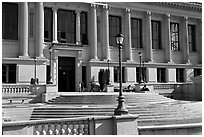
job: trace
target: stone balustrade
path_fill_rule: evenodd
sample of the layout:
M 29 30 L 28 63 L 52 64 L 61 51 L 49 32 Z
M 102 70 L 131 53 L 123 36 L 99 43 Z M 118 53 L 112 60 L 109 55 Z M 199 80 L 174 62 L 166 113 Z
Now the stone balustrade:
M 17 85 L 15 84 L 11 85 L 13 84 L 5 85 L 7 84 L 2 84 L 2 94 L 6 94 L 21 93 L 30 93 L 30 85 Z
M 42 124 L 38 124 L 34 126 L 34 135 L 87 135 L 89 134 L 88 129 L 89 129 L 89 125 L 88 120 L 82 120 L 78 121 L 64 121 L 55 123 L 53 122 Z
M 72 118 L 50 119 L 37 120 L 29 121 L 16 121 L 6 122 L 2 123 L 2 134 L 5 135 L 138 135 L 138 131 L 137 124 L 138 115 L 134 115 L 128 114 L 130 115 L 112 116 L 104 116 L 84 117 Z
M 177 84 L 154 84 L 153 87 L 154 90 L 158 90 L 169 89 L 175 89 L 176 85 Z

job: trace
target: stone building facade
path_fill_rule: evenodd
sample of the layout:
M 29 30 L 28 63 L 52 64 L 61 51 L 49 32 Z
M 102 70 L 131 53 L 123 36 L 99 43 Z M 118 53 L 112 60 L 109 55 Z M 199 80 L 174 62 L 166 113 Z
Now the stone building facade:
M 184 83 L 189 82 L 191 77 L 201 75 L 202 71 L 202 5 L 195 3 L 151 2 L 114 2 L 110 3 L 66 2 L 2 2 L 2 84 L 30 84 L 31 78 L 36 77 L 39 79 L 39 85 L 50 86 L 54 87 L 57 92 L 73 92 L 78 90 L 78 83 L 82 81 L 88 90 L 91 81 L 98 82 L 98 72 L 102 69 L 110 69 L 110 82 L 117 87 L 119 78 L 118 63 L 118 48 L 116 44 L 115 36 L 119 33 L 125 35 L 122 52 L 122 72 L 124 85 L 133 85 L 139 82 L 140 62 L 141 61 L 143 78 L 147 83 Z M 141 60 L 140 60 L 139 53 L 141 53 Z M 52 84 L 48 84 L 51 80 Z

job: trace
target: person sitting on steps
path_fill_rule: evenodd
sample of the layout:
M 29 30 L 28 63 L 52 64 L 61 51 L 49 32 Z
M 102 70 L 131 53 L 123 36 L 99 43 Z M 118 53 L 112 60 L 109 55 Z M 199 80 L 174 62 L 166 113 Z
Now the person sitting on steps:
M 144 87 L 140 90 L 143 91 L 149 91 L 149 90 L 146 86 L 145 84 Z

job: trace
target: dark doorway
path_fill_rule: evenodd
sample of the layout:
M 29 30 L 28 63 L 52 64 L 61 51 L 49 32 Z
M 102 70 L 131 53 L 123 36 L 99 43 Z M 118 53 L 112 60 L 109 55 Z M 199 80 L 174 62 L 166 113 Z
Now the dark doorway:
M 75 58 L 73 57 L 59 57 L 58 60 L 58 92 L 74 92 L 75 90 Z

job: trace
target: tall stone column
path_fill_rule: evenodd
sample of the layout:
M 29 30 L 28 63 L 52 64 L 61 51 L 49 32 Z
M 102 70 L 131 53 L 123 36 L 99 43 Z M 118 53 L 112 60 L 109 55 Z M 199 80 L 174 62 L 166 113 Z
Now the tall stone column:
M 58 8 L 54 7 L 52 8 L 53 14 L 53 43 L 58 43 L 57 36 L 57 12 Z
M 171 34 L 170 30 L 171 32 L 170 27 L 170 21 L 171 15 L 170 14 L 166 14 L 165 17 L 165 24 L 166 32 L 165 33 L 166 41 L 165 46 L 166 44 L 166 61 L 169 63 L 173 62 L 172 61 L 171 44 Z
M 103 56 L 104 54 L 103 58 L 104 60 L 108 60 L 110 59 L 110 55 L 109 42 L 109 11 L 110 7 L 106 5 L 104 5 L 103 8 Z
M 36 5 L 36 49 L 35 51 L 36 57 L 42 58 L 44 57 L 43 53 L 43 49 L 44 35 L 44 11 L 43 2 L 37 2 Z
M 80 31 L 80 15 L 81 11 L 77 10 L 76 13 L 76 44 L 79 45 L 81 44 Z
M 97 5 L 95 4 L 91 4 L 91 59 L 98 59 L 97 54 L 97 18 L 96 11 Z
M 150 61 L 149 62 L 153 61 L 152 54 L 152 32 L 151 21 L 151 17 L 152 13 L 148 11 L 146 13 L 146 38 L 145 42 L 146 48 L 146 61 Z
M 132 47 L 131 32 L 131 11 L 132 13 L 131 9 L 126 9 L 125 16 L 125 41 L 126 47 L 125 45 L 126 49 L 126 57 L 127 61 L 132 61 Z
M 184 16 L 186 17 L 183 17 L 183 49 L 184 63 L 188 63 L 186 64 L 190 63 L 189 56 L 189 47 L 188 32 L 188 17 Z
M 20 56 L 18 57 L 26 57 L 30 56 L 28 54 L 28 3 L 26 2 L 21 2 L 20 5 L 20 18 L 21 16 L 20 23 Z

